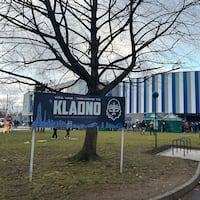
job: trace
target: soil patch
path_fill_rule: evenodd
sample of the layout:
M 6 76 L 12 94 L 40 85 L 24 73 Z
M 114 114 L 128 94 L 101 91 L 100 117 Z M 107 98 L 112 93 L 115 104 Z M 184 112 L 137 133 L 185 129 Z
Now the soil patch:
M 194 174 L 190 171 L 187 171 L 187 174 L 185 169 L 180 169 L 180 173 L 176 175 L 172 173 L 172 174 L 166 177 L 167 176 L 160 177 L 156 179 L 154 178 L 144 179 L 140 178 L 142 179 L 136 182 L 138 183 L 126 184 L 110 184 L 98 185 L 100 189 L 93 191 L 95 190 L 84 191 L 81 195 L 77 196 L 76 195 L 70 200 L 77 200 L 75 199 L 84 200 L 138 200 L 147 200 L 170 191 L 177 187 L 178 187 L 185 183 L 190 179 L 191 179 Z M 146 151 L 145 153 L 151 154 L 155 155 L 172 147 L 170 146 L 172 145 L 164 145 L 155 149 L 155 148 Z

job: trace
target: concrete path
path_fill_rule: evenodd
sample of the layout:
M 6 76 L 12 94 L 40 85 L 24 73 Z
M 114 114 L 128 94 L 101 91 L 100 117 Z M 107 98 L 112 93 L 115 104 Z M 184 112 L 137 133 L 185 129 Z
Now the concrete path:
M 180 199 L 182 200 L 199 200 L 200 198 L 200 185 L 199 185 L 196 187 L 190 192 L 185 195 L 183 195 L 185 196 Z
M 167 150 L 159 153 L 156 155 L 165 156 L 172 157 L 176 157 L 184 159 L 194 160 L 195 161 L 199 161 L 200 163 L 200 150 L 193 149 L 191 150 L 188 149 L 187 151 L 187 149 L 183 150 L 184 149 L 174 148 L 172 151 L 172 148 L 170 148 Z
M 176 157 L 184 159 L 188 159 L 193 160 L 199 162 L 196 172 L 192 178 L 187 182 L 181 186 L 173 190 L 161 195 L 154 198 L 151 200 L 173 200 L 177 199 L 184 200 L 200 200 L 200 185 L 198 185 L 200 178 L 200 150 L 192 149 L 191 150 L 191 151 L 187 149 L 179 149 L 181 148 L 174 149 L 170 148 L 167 150 L 157 154 L 159 156 L 163 156 Z M 185 195 L 190 195 L 188 196 Z

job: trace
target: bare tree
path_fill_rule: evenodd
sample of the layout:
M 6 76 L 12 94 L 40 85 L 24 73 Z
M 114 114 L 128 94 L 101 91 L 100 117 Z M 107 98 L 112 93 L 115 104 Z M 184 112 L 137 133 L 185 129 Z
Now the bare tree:
M 140 73 L 142 72 L 150 74 L 154 72 L 160 73 L 165 70 L 169 70 L 181 63 L 180 58 L 174 50 L 180 42 L 196 39 L 194 34 L 195 30 L 190 27 L 198 27 L 198 20 L 196 20 L 195 9 L 198 9 L 199 4 L 199 0 L 173 0 L 169 2 L 164 0 L 4 0 L 0 3 L 1 49 L 1 67 L 0 72 L 7 74 L 6 81 L 9 83 L 20 83 L 32 85 L 46 85 L 43 75 L 44 71 L 48 81 L 53 77 L 61 82 L 69 80 L 69 76 L 73 76 L 75 81 L 82 79 L 87 83 L 88 95 L 105 95 L 118 84 L 133 73 Z M 88 160 L 96 157 L 97 133 L 97 129 L 87 129 L 85 140 L 83 147 L 79 154 L 80 159 Z M 38 68 L 40 76 L 32 76 L 29 74 L 36 74 Z M 49 90 L 55 90 L 47 85 Z

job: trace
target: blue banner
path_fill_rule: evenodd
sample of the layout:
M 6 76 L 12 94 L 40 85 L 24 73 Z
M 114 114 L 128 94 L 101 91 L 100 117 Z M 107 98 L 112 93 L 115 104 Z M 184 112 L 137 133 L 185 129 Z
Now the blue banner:
M 124 126 L 125 110 L 125 97 L 109 97 L 91 96 L 81 95 L 65 94 L 43 93 L 34 93 L 34 105 L 33 120 L 32 127 L 35 128 L 39 127 L 42 128 L 58 128 L 62 129 L 71 128 L 80 128 L 78 129 L 87 128 L 120 128 Z

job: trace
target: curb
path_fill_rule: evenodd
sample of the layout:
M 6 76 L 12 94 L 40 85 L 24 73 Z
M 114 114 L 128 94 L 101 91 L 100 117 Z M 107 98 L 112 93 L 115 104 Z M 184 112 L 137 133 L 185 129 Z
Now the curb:
M 198 183 L 200 179 L 200 162 L 198 162 L 198 166 L 196 170 L 195 175 L 187 182 L 179 187 L 175 188 L 175 189 L 158 196 L 150 199 L 151 200 L 177 200 L 182 196 L 183 196 L 188 192 L 192 190 Z

